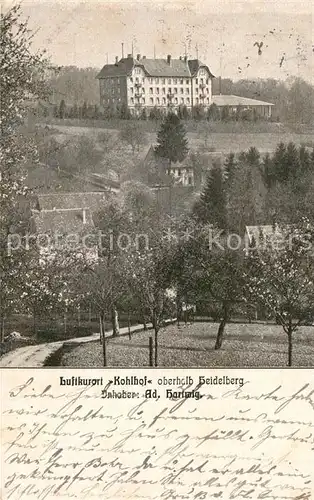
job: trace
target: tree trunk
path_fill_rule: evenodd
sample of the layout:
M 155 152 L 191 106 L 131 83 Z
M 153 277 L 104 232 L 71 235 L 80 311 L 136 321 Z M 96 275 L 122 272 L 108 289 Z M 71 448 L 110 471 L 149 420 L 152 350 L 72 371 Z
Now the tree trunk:
M 33 312 L 33 334 L 36 340 L 37 340 L 37 333 L 36 316 L 36 311 L 34 307 Z
M 190 318 L 191 324 L 194 324 L 195 320 L 195 314 L 194 307 L 193 305 L 191 309 Z
M 182 306 L 180 300 L 177 300 L 176 307 L 177 321 L 177 325 L 179 328 L 180 324 L 180 321 L 182 313 Z
M 228 319 L 228 311 L 227 307 L 224 307 L 223 312 L 223 317 L 220 323 L 216 339 L 215 347 L 215 351 L 216 350 L 220 349 L 222 345 L 224 332 Z
M 143 327 L 144 331 L 147 331 L 147 325 L 145 317 L 143 319 Z
M 292 330 L 291 326 L 289 326 L 288 333 L 288 366 L 291 367 L 292 365 L 292 347 L 293 349 L 292 340 Z
M 93 322 L 92 321 L 92 311 L 91 304 L 89 304 L 89 323 Z
M 115 306 L 113 306 L 111 310 L 111 316 L 112 328 L 113 336 L 118 336 L 119 334 L 119 325 L 118 314 L 117 310 Z
M 100 314 L 99 319 L 100 335 L 100 344 L 102 344 L 103 334 L 103 329 L 102 318 Z
M 65 309 L 64 314 L 64 334 L 67 335 L 67 309 Z
M 101 316 L 102 330 L 103 333 L 102 337 L 102 341 L 103 359 L 103 366 L 106 367 L 107 367 L 107 357 L 106 344 L 105 325 L 105 316 L 103 313 Z
M 77 316 L 78 326 L 80 329 L 81 323 L 81 309 L 79 305 L 77 311 Z
M 149 340 L 149 366 L 152 367 L 154 366 L 153 361 L 153 339 L 150 335 Z
M 153 327 L 155 334 L 155 354 L 154 358 L 155 366 L 156 368 L 158 365 L 158 333 L 159 329 L 157 323 L 156 317 L 154 315 L 153 320 Z
M 0 335 L 1 343 L 5 342 L 4 341 L 5 332 L 4 323 L 5 317 L 4 319 L 4 314 L 2 313 L 0 313 Z
M 128 324 L 128 332 L 129 338 L 131 341 L 131 329 L 130 316 L 130 312 L 128 309 L 128 320 L 127 318 Z
M 159 366 L 158 365 L 158 329 L 157 327 L 154 329 L 155 333 L 155 367 Z

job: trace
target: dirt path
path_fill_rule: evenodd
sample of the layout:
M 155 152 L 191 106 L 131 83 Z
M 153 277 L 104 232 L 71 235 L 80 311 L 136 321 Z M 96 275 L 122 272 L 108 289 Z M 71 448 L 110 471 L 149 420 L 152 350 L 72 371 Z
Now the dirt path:
M 59 349 L 65 344 L 75 344 L 80 345 L 91 342 L 97 341 L 99 338 L 99 333 L 96 333 L 91 336 L 71 339 L 69 340 L 22 347 L 7 353 L 0 358 L 0 367 L 14 368 L 19 367 L 29 367 L 38 368 L 43 367 L 45 362 L 48 357 Z M 142 331 L 143 329 L 143 325 L 135 325 L 130 327 L 131 333 Z M 126 327 L 120 329 L 120 335 L 128 335 L 128 328 Z M 106 332 L 106 337 L 112 337 L 112 331 L 111 331 Z M 152 325 L 148 323 L 147 328 L 151 329 Z

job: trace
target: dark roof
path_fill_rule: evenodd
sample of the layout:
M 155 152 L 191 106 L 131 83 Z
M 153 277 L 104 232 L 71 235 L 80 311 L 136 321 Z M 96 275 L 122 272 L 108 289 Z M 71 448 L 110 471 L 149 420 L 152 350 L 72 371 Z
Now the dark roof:
M 141 66 L 148 76 L 163 77 L 189 77 L 195 75 L 200 67 L 206 68 L 209 72 L 210 76 L 214 77 L 207 66 L 198 60 L 190 60 L 186 62 L 182 59 L 171 59 L 170 64 L 168 64 L 167 59 L 152 59 L 142 58 L 138 60 L 133 58 L 123 58 L 116 64 L 105 65 L 97 76 L 97 78 L 103 78 L 113 76 L 124 76 L 129 74 L 134 66 Z
M 191 75 L 192 76 L 196 75 L 200 67 L 207 69 L 211 77 L 215 77 L 214 76 L 209 69 L 208 66 L 203 63 L 197 59 L 193 59 L 195 60 L 189 60 L 188 63 Z
M 73 192 L 61 192 L 57 193 L 38 195 L 38 205 L 40 210 L 69 209 L 82 209 L 84 208 L 89 209 L 92 211 L 98 211 L 102 207 L 103 203 L 107 200 L 108 196 L 105 192 L 83 192 L 79 193 Z
M 48 211 L 33 212 L 33 216 L 32 216 L 36 231 L 38 234 L 47 235 L 56 234 L 60 235 L 73 234 L 81 234 L 87 230 L 91 230 L 94 226 L 92 215 L 90 210 L 85 210 L 86 224 L 83 223 L 83 210 L 52 210 Z
M 133 57 L 130 58 L 123 58 L 117 63 L 119 64 L 106 64 L 95 78 L 99 78 L 97 79 L 113 76 L 126 76 L 132 71 L 134 64 L 135 61 Z
M 180 77 L 189 77 L 190 73 L 188 65 L 184 61 L 179 59 L 172 59 L 169 65 L 166 59 L 142 59 L 137 63 L 143 67 L 144 71 L 150 76 L 165 77 L 171 77 L 175 76 Z

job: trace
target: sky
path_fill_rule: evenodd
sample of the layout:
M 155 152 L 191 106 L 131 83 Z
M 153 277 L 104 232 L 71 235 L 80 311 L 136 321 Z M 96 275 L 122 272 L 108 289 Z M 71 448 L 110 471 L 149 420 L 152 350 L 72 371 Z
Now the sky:
M 242 78 L 277 78 L 285 80 L 292 76 L 299 76 L 314 83 L 314 2 L 300 0 L 296 3 L 285 0 L 266 0 L 262 2 L 255 0 L 202 0 L 194 1 L 180 0 L 170 1 L 153 0 L 148 3 L 141 0 L 120 1 L 94 0 L 85 1 L 75 0 L 23 0 L 22 5 L 24 15 L 29 17 L 29 26 L 37 31 L 34 40 L 34 49 L 45 48 L 53 63 L 60 65 L 71 65 L 101 68 L 108 61 L 113 64 L 116 55 L 121 57 L 123 44 L 124 55 L 133 51 L 149 57 L 166 58 L 167 54 L 178 57 L 186 52 L 189 57 L 196 58 L 207 64 L 215 76 L 229 77 L 235 80 Z M 14 2 L 5 0 L 5 8 Z

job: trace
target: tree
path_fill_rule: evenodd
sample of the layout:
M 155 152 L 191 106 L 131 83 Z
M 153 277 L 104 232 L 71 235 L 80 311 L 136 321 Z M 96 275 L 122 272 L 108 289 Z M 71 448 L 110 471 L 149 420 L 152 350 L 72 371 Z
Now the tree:
M 0 114 L 1 118 L 0 171 L 0 309 L 1 341 L 3 341 L 4 332 L 3 327 L 4 317 L 14 310 L 18 301 L 16 291 L 21 281 L 19 271 L 26 261 L 27 255 L 23 248 L 22 237 L 28 229 L 27 211 L 24 209 L 28 202 L 28 191 L 24 183 L 24 170 L 30 162 L 38 161 L 36 146 L 31 137 L 21 131 L 21 127 L 24 123 L 31 109 L 33 99 L 39 96 L 45 98 L 47 94 L 44 82 L 45 71 L 47 65 L 43 53 L 33 54 L 31 50 L 32 34 L 29 30 L 27 23 L 21 19 L 21 5 L 15 5 L 5 13 L 1 13 L 0 38 L 0 50 L 1 72 L 0 77 L 1 99 Z M 19 248 L 12 252 L 8 252 L 8 244 L 14 232 L 21 238 Z M 23 200 L 24 210 L 20 209 Z
M 181 107 L 179 108 L 181 113 L 181 116 L 183 120 L 188 120 L 190 117 L 190 113 L 186 105 L 183 105 L 181 109 Z
M 206 184 L 203 191 L 200 196 L 200 200 L 196 205 L 194 209 L 194 213 L 201 222 L 206 223 L 211 223 L 220 228 L 221 229 L 225 229 L 227 224 L 227 217 L 226 194 L 222 169 L 219 164 L 215 164 L 208 175 L 207 178 Z
M 62 99 L 60 103 L 59 108 L 58 114 L 59 118 L 64 119 L 66 114 L 66 105 L 64 99 Z
M 107 310 L 100 311 L 100 315 L 105 313 L 110 316 L 112 325 L 113 337 L 119 334 L 119 321 L 117 307 L 117 302 L 121 296 L 123 288 L 119 270 L 122 266 L 120 257 L 121 251 L 119 240 L 120 235 L 125 234 L 129 236 L 130 229 L 129 225 L 130 221 L 130 216 L 124 208 L 124 204 L 122 196 L 107 199 L 103 207 L 95 216 L 95 222 L 102 235 L 109 235 L 109 241 L 105 241 L 105 246 L 102 240 L 99 249 L 100 263 L 93 272 L 94 280 L 99 273 L 100 279 L 98 290 L 98 301 L 96 305 L 99 309 L 99 297 L 107 298 L 103 305 Z M 108 281 L 109 291 L 105 291 L 106 283 L 106 278 Z
M 221 235 L 219 230 L 211 225 L 194 225 L 193 237 L 179 245 L 179 252 L 176 258 L 179 268 L 179 288 L 181 295 L 189 301 L 193 301 L 201 306 L 202 310 L 207 310 L 210 316 L 219 321 L 219 325 L 214 349 L 221 349 L 225 327 L 235 311 L 237 306 L 243 299 L 243 288 L 244 284 L 243 273 L 243 253 L 242 248 L 231 248 L 227 235 Z M 219 245 L 215 245 L 218 240 Z
M 235 176 L 237 165 L 235 154 L 231 152 L 232 153 L 229 153 L 226 159 L 224 166 L 224 174 L 226 185 L 230 187 L 231 186 Z
M 97 170 L 97 167 L 100 163 L 102 157 L 101 153 L 97 147 L 94 139 L 87 135 L 80 135 L 76 140 L 73 145 L 74 146 L 75 156 L 76 171 L 82 172 L 86 171 L 90 171 L 91 166 L 95 170 Z
M 267 244 L 260 247 L 253 242 L 249 254 L 247 266 L 248 271 L 246 276 L 248 296 L 250 300 L 254 300 L 268 310 L 282 327 L 287 336 L 288 342 L 288 366 L 292 366 L 293 335 L 300 325 L 313 321 L 314 309 L 314 288 L 313 284 L 314 274 L 313 244 L 314 240 L 314 227 L 308 220 L 304 219 L 293 227 L 279 226 L 277 235 L 277 239 L 273 237 L 268 239 Z
M 286 166 L 286 158 L 287 160 L 286 151 L 286 145 L 282 142 L 280 142 L 277 147 L 276 150 L 272 159 L 273 169 L 273 178 L 275 182 L 279 182 L 280 183 L 286 181 L 287 179 L 288 172 Z
M 224 121 L 228 121 L 230 118 L 230 113 L 229 106 L 223 106 L 221 112 L 221 120 Z
M 126 144 L 131 147 L 133 155 L 135 154 L 136 150 L 139 151 L 141 146 L 145 145 L 147 141 L 146 135 L 143 131 L 143 129 L 139 122 L 132 121 L 132 123 L 127 123 L 121 130 L 119 134 L 119 139 Z
M 231 230 L 235 231 L 240 235 L 244 234 L 246 225 L 255 225 L 263 222 L 265 213 L 266 192 L 266 188 L 264 184 L 258 151 L 252 148 L 247 152 L 243 152 L 239 154 L 236 161 L 237 165 L 234 171 L 232 181 L 227 183 L 227 196 L 228 218 L 228 225 Z
M 286 149 L 286 156 L 285 160 L 286 172 L 286 178 L 288 181 L 292 181 L 295 183 L 298 179 L 300 171 L 300 161 L 299 152 L 295 144 L 291 142 L 289 142 Z
M 201 143 L 199 149 L 205 151 L 212 150 L 213 148 L 209 145 L 209 141 L 211 137 L 212 128 L 210 123 L 209 125 L 209 123 L 205 121 L 201 121 L 198 125 L 197 129 L 198 135 L 198 139 L 200 139 Z
M 300 78 L 294 78 L 292 81 L 288 91 L 287 100 L 286 112 L 288 119 L 295 123 L 302 123 L 309 124 L 313 123 L 314 109 L 314 90 L 313 85 L 306 82 Z
M 86 119 L 88 117 L 87 114 L 87 103 L 85 100 L 81 109 L 81 115 L 82 119 Z
M 147 231 L 151 224 L 151 220 L 154 214 L 156 208 L 155 203 L 155 199 L 149 187 L 142 183 L 137 181 L 127 181 L 120 187 L 123 195 L 123 209 L 132 219 L 133 227 L 135 224 L 137 230 L 143 232 Z
M 128 270 L 127 275 L 131 293 L 136 298 L 142 309 L 147 312 L 149 319 L 152 323 L 154 332 L 154 361 L 156 368 L 158 365 L 158 334 L 162 325 L 165 313 L 167 291 L 171 285 L 172 268 L 171 265 L 171 250 L 168 245 L 163 243 L 162 236 L 162 232 L 158 234 L 155 228 L 155 240 L 152 234 L 150 248 L 146 248 L 140 251 L 137 249 L 132 249 L 126 254 L 127 260 L 127 265 L 125 266 Z
M 170 168 L 172 162 L 182 162 L 186 157 L 188 153 L 188 141 L 186 137 L 186 131 L 177 115 L 169 113 L 161 125 L 157 135 L 157 144 L 155 151 L 158 156 L 167 160 Z
M 143 108 L 143 109 L 140 115 L 140 119 L 145 121 L 146 119 L 147 121 L 147 115 L 146 108 Z
M 207 113 L 207 120 L 212 121 L 219 121 L 220 119 L 220 114 L 219 107 L 214 103 L 212 103 L 209 107 Z
M 116 305 L 122 294 L 122 288 L 123 282 L 118 281 L 120 277 L 121 263 L 118 264 L 119 256 L 115 255 L 109 257 L 103 254 L 96 263 L 87 263 L 82 269 L 80 273 L 80 281 L 83 285 L 83 290 L 93 305 L 94 310 L 98 312 L 100 321 L 100 341 L 102 345 L 103 353 L 103 366 L 106 367 L 108 363 L 107 357 L 106 322 L 107 318 L 111 317 L 113 323 L 115 324 L 116 320 Z
M 153 120 L 157 121 L 161 119 L 162 117 L 161 111 L 160 110 L 157 106 L 153 106 L 155 107 L 151 109 L 149 116 L 150 119 Z
M 200 105 L 195 105 L 192 110 L 192 116 L 194 120 L 198 121 L 204 119 L 205 114 L 204 107 Z
M 131 113 L 126 103 L 122 103 L 122 104 L 119 111 L 119 115 L 122 120 L 129 120 L 131 117 Z
M 273 176 L 273 166 L 271 157 L 269 153 L 267 153 L 264 158 L 262 164 L 262 175 L 264 183 L 268 190 L 269 189 L 270 189 L 273 184 L 274 181 Z

